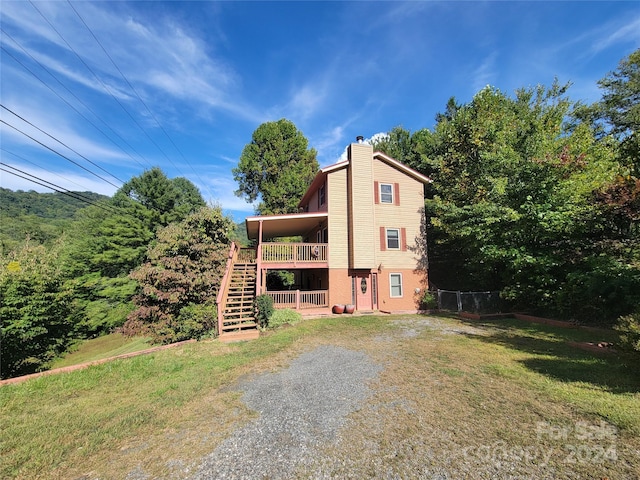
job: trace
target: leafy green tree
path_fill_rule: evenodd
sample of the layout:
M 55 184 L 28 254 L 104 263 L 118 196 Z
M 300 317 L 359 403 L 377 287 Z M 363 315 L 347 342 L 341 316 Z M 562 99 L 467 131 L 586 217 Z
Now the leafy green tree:
M 230 242 L 235 226 L 232 220 L 224 216 L 220 208 L 204 207 L 179 223 L 171 224 L 158 231 L 157 240 L 148 250 L 148 261 L 132 272 L 131 278 L 140 283 L 140 292 L 133 298 L 136 308 L 128 317 L 123 329 L 129 335 L 151 335 L 157 343 L 170 343 L 190 338 L 197 338 L 215 330 L 216 324 L 215 301 L 226 264 Z
M 81 211 L 70 233 L 66 249 L 64 266 L 70 285 L 76 292 L 75 302 L 80 313 L 76 321 L 86 335 L 91 336 L 122 326 L 133 307 L 131 300 L 138 284 L 128 275 L 145 261 L 149 245 L 154 239 L 157 230 L 172 221 L 180 221 L 192 212 L 204 206 L 204 201 L 196 187 L 185 178 L 168 179 L 160 169 L 154 168 L 127 182 L 114 196 L 109 203 L 109 211 L 96 207 L 89 207 Z
M 244 147 L 237 167 L 233 169 L 234 179 L 239 183 L 239 189 L 235 192 L 237 196 L 244 197 L 250 202 L 254 202 L 260 197 L 260 202 L 256 208 L 257 214 L 297 213 L 299 201 L 313 179 L 319 167 L 315 149 L 308 149 L 308 141 L 291 121 L 284 119 L 263 123 L 254 131 L 251 142 Z
M 198 190 L 191 182 L 184 178 L 168 179 L 161 169 L 155 167 L 138 176 L 133 178 L 122 186 L 115 195 L 116 202 L 118 196 L 123 195 L 146 207 L 153 215 L 153 222 L 160 225 L 166 225 L 172 222 L 182 220 L 185 216 L 206 204 Z
M 384 153 L 391 157 L 424 174 L 430 176 L 434 169 L 434 165 L 430 162 L 434 152 L 433 135 L 428 129 L 422 129 L 412 133 L 400 126 L 396 126 L 386 136 L 372 140 L 372 145 L 373 149 Z
M 597 83 L 604 91 L 602 99 L 597 105 L 599 115 L 610 127 L 609 132 L 622 142 L 620 146 L 622 156 L 627 160 L 629 166 L 633 168 L 636 177 L 640 177 L 640 49 L 637 49 L 619 63 L 617 70 L 610 73 Z
M 35 372 L 46 368 L 49 362 L 66 349 L 73 337 L 74 326 L 70 319 L 73 313 L 72 291 L 66 288 L 59 263 L 59 246 L 47 247 L 26 242 L 20 249 L 0 257 L 0 302 L 1 338 L 0 377 L 6 378 Z
M 522 89 L 512 98 L 493 88 L 485 88 L 477 94 L 469 104 L 456 106 L 448 115 L 442 115 L 433 134 L 432 157 L 435 195 L 425 203 L 432 228 L 429 259 L 433 283 L 442 288 L 477 289 L 497 289 L 517 307 L 547 312 L 560 312 L 567 316 L 581 313 L 593 318 L 612 315 L 620 298 L 605 301 L 587 300 L 592 310 L 568 311 L 559 304 L 567 301 L 563 294 L 569 286 L 584 283 L 594 259 L 603 253 L 603 240 L 608 234 L 601 222 L 602 211 L 594 204 L 594 192 L 603 192 L 622 169 L 610 145 L 599 141 L 588 123 L 573 124 L 570 129 L 565 121 L 571 114 L 574 104 L 566 96 L 567 87 L 555 84 L 549 88 Z M 601 265 L 603 278 L 608 278 L 612 272 L 625 273 L 625 286 L 635 285 L 634 275 L 624 270 L 616 260 Z M 631 297 L 626 296 L 624 309 L 628 307 Z

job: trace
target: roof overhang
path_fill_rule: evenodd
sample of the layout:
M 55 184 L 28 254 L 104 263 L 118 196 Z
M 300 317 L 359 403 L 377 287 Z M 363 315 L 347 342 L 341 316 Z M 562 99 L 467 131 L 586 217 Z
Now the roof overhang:
M 323 168 L 318 171 L 312 182 L 301 199 L 298 205 L 301 207 L 307 204 L 315 191 L 317 191 L 323 183 L 325 183 L 327 174 L 339 169 L 348 167 L 348 161 L 342 161 Z
M 424 175 L 402 163 L 385 154 L 378 151 L 374 152 L 373 156 L 404 173 L 423 183 L 431 183 L 434 181 L 432 179 Z
M 264 216 L 257 216 L 247 217 L 245 221 L 246 225 L 248 238 L 252 240 L 258 239 L 260 228 L 260 224 L 262 221 L 262 239 L 259 240 L 281 237 L 304 235 L 315 228 L 329 217 L 327 212 L 315 212 L 311 213 L 288 214 Z

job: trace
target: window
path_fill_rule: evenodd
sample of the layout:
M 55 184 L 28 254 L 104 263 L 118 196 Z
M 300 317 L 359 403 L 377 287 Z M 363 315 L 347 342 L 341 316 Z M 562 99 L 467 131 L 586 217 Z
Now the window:
M 390 184 L 381 183 L 380 186 L 380 201 L 381 203 L 385 203 L 392 204 L 394 200 L 393 199 L 393 186 L 394 185 Z
M 322 229 L 317 231 L 317 243 L 328 243 L 328 230 L 326 227 Z
M 400 249 L 400 238 L 398 229 L 386 228 L 386 243 L 387 249 Z
M 318 195 L 318 205 L 321 206 L 325 204 L 326 200 L 326 191 L 325 184 L 324 184 L 319 188 Z
M 390 273 L 389 280 L 390 278 L 390 296 L 393 298 L 398 298 L 403 296 L 402 287 L 402 274 L 398 273 Z

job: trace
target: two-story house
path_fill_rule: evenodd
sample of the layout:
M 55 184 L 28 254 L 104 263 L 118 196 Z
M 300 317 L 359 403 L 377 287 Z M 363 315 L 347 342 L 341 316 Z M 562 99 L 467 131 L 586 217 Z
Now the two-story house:
M 349 145 L 347 159 L 320 170 L 300 201 L 300 213 L 294 214 L 247 217 L 246 224 L 248 237 L 256 243 L 256 249 L 231 249 L 228 272 L 219 296 L 219 323 L 221 340 L 258 336 L 250 306 L 255 295 L 267 294 L 273 297 L 275 308 L 292 308 L 307 313 L 330 313 L 334 305 L 354 304 L 356 311 L 415 312 L 423 290 L 427 288 L 427 272 L 419 270 L 418 252 L 414 248 L 423 223 L 424 186 L 431 179 L 359 141 Z M 274 291 L 267 288 L 267 273 L 274 270 L 284 270 L 293 273 L 294 286 L 291 290 Z M 283 237 L 300 237 L 302 241 L 297 243 L 273 241 Z

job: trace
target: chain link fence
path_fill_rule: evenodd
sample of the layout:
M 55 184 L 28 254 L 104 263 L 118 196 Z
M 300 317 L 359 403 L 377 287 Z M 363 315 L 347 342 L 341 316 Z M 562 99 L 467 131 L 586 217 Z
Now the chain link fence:
M 462 311 L 481 314 L 488 313 L 496 313 L 501 311 L 502 302 L 498 291 L 472 292 L 467 292 L 443 290 L 437 289 L 438 308 L 444 310 L 461 312 Z

